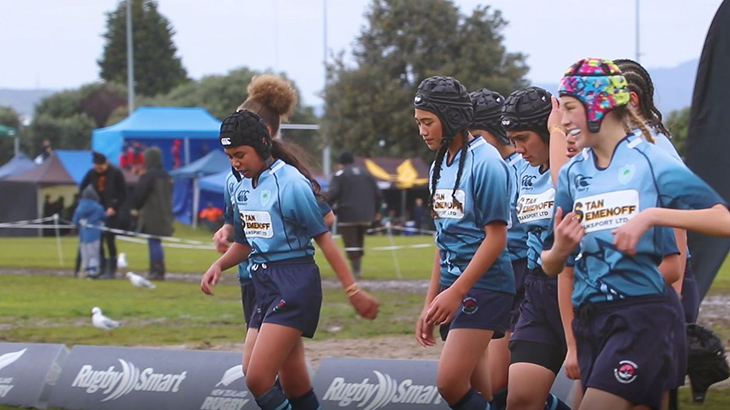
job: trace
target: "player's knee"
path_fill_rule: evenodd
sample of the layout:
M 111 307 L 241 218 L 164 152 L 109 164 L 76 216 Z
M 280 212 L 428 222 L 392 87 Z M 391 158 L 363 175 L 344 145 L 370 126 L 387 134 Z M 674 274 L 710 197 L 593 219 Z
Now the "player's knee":
M 445 399 L 447 403 L 454 403 L 458 402 L 462 398 L 459 395 L 459 385 L 457 381 L 454 377 L 450 377 L 450 375 L 443 375 L 439 374 L 437 377 L 437 387 L 441 396 Z M 460 393 L 463 395 L 463 392 Z
M 507 409 L 510 410 L 537 409 L 543 409 L 545 400 L 536 400 L 534 392 L 531 395 L 527 390 L 516 388 L 513 391 L 513 386 L 510 386 L 507 397 Z
M 254 397 L 259 397 L 268 391 L 275 383 L 275 378 L 266 377 L 265 375 L 254 372 L 247 371 L 247 376 L 245 380 L 248 390 L 252 393 Z

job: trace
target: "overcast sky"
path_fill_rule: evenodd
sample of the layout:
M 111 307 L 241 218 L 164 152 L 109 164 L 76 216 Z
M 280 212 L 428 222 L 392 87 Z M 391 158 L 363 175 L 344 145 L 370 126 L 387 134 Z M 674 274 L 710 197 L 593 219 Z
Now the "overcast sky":
M 323 87 L 323 0 L 158 0 L 159 9 L 172 23 L 176 33 L 173 39 L 189 76 L 198 79 L 204 75 L 223 74 L 239 66 L 284 71 L 301 87 L 305 104 L 320 104 L 317 94 Z M 119 0 L 0 0 L 0 88 L 30 89 L 35 88 L 73 88 L 98 79 L 99 69 L 96 60 L 102 55 L 106 11 L 114 10 Z M 584 0 L 455 0 L 463 12 L 469 12 L 479 4 L 489 4 L 502 11 L 509 24 L 504 33 L 508 50 L 528 54 L 529 79 L 536 82 L 557 82 L 565 69 L 581 57 L 633 58 L 635 54 L 635 0 L 588 1 Z M 707 30 L 722 0 L 640 0 L 641 63 L 648 67 L 671 67 L 688 60 L 699 57 Z M 371 0 L 327 0 L 327 42 L 330 52 L 349 51 L 365 22 L 363 15 Z

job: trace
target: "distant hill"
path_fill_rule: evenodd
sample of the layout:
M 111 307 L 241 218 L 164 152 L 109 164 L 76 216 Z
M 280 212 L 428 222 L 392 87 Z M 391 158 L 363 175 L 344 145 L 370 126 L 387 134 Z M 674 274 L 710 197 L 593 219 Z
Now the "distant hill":
M 0 106 L 9 106 L 16 110 L 19 114 L 24 115 L 31 116 L 33 113 L 35 105 L 43 98 L 56 92 L 58 90 L 42 89 L 33 89 L 29 90 L 17 89 L 4 89 L 0 88 Z
M 681 109 L 691 105 L 692 94 L 699 61 L 697 58 L 683 63 L 675 67 L 669 68 L 647 68 L 655 85 L 655 101 L 657 106 L 664 116 L 668 116 L 671 111 Z M 548 84 L 544 83 L 534 84 L 555 93 L 558 87 L 557 83 Z

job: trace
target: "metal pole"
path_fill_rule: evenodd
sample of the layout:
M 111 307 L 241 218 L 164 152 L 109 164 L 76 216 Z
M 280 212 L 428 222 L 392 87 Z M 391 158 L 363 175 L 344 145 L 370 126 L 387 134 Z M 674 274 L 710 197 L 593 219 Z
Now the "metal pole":
M 324 77 L 324 86 L 325 94 L 326 96 L 327 84 L 327 9 L 327 0 L 323 0 L 323 55 Z M 330 162 L 331 156 L 331 151 L 330 142 L 327 135 L 323 133 L 324 147 L 322 155 L 323 155 L 322 161 L 324 176 L 329 179 L 331 175 L 331 166 Z M 326 100 L 325 102 L 325 108 L 326 106 Z
M 15 136 L 14 139 L 14 155 L 16 155 L 16 157 L 19 153 L 19 136 Z
M 640 0 L 635 0 L 635 61 L 640 63 L 640 54 L 641 56 L 640 47 Z
M 128 84 L 128 115 L 132 115 L 135 107 L 134 104 L 135 97 L 134 80 L 133 44 L 132 10 L 132 0 L 126 0 L 127 12 L 126 20 L 127 26 L 127 58 Z

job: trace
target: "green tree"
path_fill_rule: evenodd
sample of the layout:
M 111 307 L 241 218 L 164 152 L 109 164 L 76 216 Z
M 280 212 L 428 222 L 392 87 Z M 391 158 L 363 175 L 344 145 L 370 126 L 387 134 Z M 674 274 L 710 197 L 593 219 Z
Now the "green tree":
M 684 157 L 688 132 L 690 112 L 690 107 L 685 107 L 685 108 L 678 110 L 671 111 L 665 123 L 672 137 L 672 142 L 680 155 L 680 156 Z
M 188 80 L 186 71 L 182 64 L 180 57 L 176 56 L 177 48 L 171 39 L 175 33 L 170 21 L 158 12 L 156 0 L 132 0 L 134 68 L 135 84 L 136 90 L 139 94 L 151 96 L 167 92 Z M 107 13 L 107 31 L 103 36 L 106 41 L 102 57 L 98 62 L 101 71 L 100 76 L 106 81 L 126 84 L 127 80 L 126 0 L 122 0 L 114 11 Z
M 25 151 L 30 156 L 27 150 L 26 131 L 20 120 L 20 116 L 12 107 L 6 106 L 0 106 L 0 124 L 13 128 L 17 130 L 21 146 L 21 151 Z M 14 138 L 0 138 L 0 166 L 4 164 L 14 156 Z
M 360 155 L 371 156 L 383 155 L 394 156 L 424 155 L 430 157 L 417 133 L 413 120 L 412 100 L 418 85 L 425 78 L 435 75 L 455 76 L 471 91 L 484 87 L 506 94 L 525 85 L 524 77 L 528 70 L 523 54 L 506 52 L 501 32 L 507 24 L 499 11 L 493 11 L 487 6 L 479 6 L 468 16 L 462 14 L 451 0 L 425 0 L 417 2 L 405 0 L 373 0 L 366 15 L 367 22 L 356 42 L 353 53 L 354 65 L 350 65 L 342 52 L 328 68 L 328 85 L 325 91 L 326 112 L 323 121 L 335 151 L 349 149 Z M 378 143 L 385 141 L 385 148 L 381 150 Z
M 44 139 L 49 139 L 54 148 L 69 149 L 88 149 L 90 146 L 91 130 L 105 126 L 112 112 L 119 107 L 126 105 L 126 88 L 117 84 L 109 83 L 95 83 L 82 86 L 78 89 L 62 91 L 46 97 L 36 106 L 33 121 L 30 126 L 32 152 L 38 151 Z

